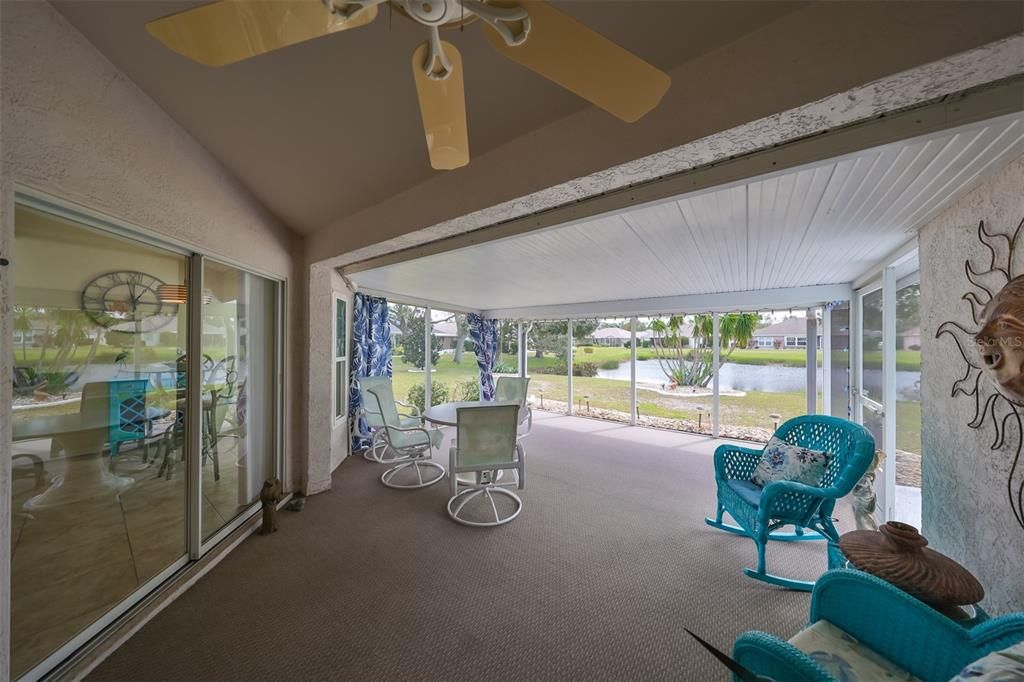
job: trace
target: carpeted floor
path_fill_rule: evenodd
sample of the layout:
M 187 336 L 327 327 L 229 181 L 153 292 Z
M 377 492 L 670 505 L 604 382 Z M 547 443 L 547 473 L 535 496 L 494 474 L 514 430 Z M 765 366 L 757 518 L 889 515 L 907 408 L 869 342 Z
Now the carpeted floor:
M 309 499 L 303 513 L 281 513 L 280 532 L 270 537 L 252 536 L 99 667 L 91 680 L 389 679 L 455 680 L 472 678 L 537 680 L 728 679 L 720 667 L 683 632 L 686 626 L 727 651 L 742 630 L 758 629 L 789 636 L 805 621 L 810 597 L 749 580 L 740 571 L 756 557 L 752 541 L 705 527 L 702 518 L 713 510 L 712 452 L 716 443 L 706 438 L 576 418 L 538 414 L 528 448 L 524 513 L 515 521 L 497 529 L 466 528 L 451 522 L 446 515 L 446 483 L 415 491 L 390 490 L 379 484 L 380 466 L 350 457 L 335 473 L 333 491 Z M 769 550 L 769 569 L 809 580 L 825 569 L 822 543 L 778 543 Z M 844 505 L 840 532 L 852 527 Z

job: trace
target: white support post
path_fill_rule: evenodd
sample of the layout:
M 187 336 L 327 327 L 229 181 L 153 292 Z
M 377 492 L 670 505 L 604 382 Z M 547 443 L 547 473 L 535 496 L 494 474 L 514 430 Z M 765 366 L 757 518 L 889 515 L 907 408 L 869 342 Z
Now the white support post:
M 720 353 L 720 314 L 716 312 L 712 314 L 713 324 L 712 344 L 713 362 L 713 375 L 712 420 L 712 434 L 715 438 L 719 437 L 720 429 L 720 406 L 719 383 Z
M 637 410 L 638 406 L 637 399 L 637 320 L 635 316 L 630 319 L 631 341 L 630 382 L 630 418 L 629 422 L 632 426 L 637 424 Z
M 425 318 L 424 331 L 424 409 L 432 407 L 432 365 L 431 361 L 432 355 L 431 343 L 432 321 L 432 308 L 426 307 L 424 311 Z
M 573 320 L 569 319 L 567 323 L 567 408 L 566 412 L 569 416 L 573 414 L 573 401 L 574 397 L 573 374 Z
M 826 305 L 822 309 L 822 413 L 826 415 L 832 415 L 832 324 L 831 305 Z
M 814 308 L 808 308 L 806 312 L 806 371 L 807 375 L 806 390 L 806 414 L 817 414 L 817 344 L 818 326 Z
M 886 458 L 884 468 L 884 521 L 895 520 L 896 468 L 896 392 L 895 388 L 896 370 L 896 284 L 895 267 L 889 266 L 884 270 L 883 291 L 883 409 L 884 418 L 883 435 L 884 444 L 883 448 Z
M 527 354 L 526 349 L 524 328 L 522 322 L 519 322 L 517 326 L 517 350 L 519 370 L 519 377 L 527 377 L 527 372 L 526 362 Z

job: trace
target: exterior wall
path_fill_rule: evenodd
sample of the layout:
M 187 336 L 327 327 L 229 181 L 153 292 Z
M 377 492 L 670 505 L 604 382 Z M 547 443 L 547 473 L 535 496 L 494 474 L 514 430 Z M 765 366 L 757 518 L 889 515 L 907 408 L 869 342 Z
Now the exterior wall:
M 14 191 L 28 188 L 141 227 L 143 231 L 214 256 L 221 256 L 288 281 L 288 318 L 286 322 L 287 374 L 290 383 L 285 388 L 288 431 L 286 438 L 287 469 L 294 485 L 295 472 L 305 470 L 304 409 L 297 399 L 304 377 L 297 372 L 306 342 L 300 303 L 305 288 L 301 269 L 303 246 L 301 240 L 262 208 L 213 158 L 168 116 L 105 59 L 46 2 L 3 3 L 0 18 L 0 73 L 2 96 L 0 191 L 0 254 L 13 259 Z M 0 601 L 0 680 L 8 677 L 10 505 L 10 419 L 0 419 Z M 12 267 L 0 268 L 0 334 L 5 346 L 12 333 Z M 12 369 L 8 355 L 0 363 L 0 383 L 10 387 Z M 11 391 L 0 391 L 0 414 L 9 415 Z
M 348 454 L 348 433 L 347 418 L 335 419 L 334 413 L 335 381 L 334 328 L 335 296 L 346 300 L 346 333 L 351 336 L 352 293 L 336 270 L 318 263 L 309 269 L 308 329 L 309 339 L 308 374 L 308 405 L 309 409 L 308 458 L 304 487 L 307 495 L 330 490 L 332 473 Z M 348 380 L 348 363 L 346 363 L 345 381 L 346 387 Z M 351 338 L 345 345 L 351 353 Z
M 978 430 L 967 427 L 975 410 L 973 400 L 967 396 L 950 397 L 953 383 L 964 376 L 966 367 L 952 339 L 935 337 L 941 323 L 952 319 L 967 329 L 977 329 L 962 295 L 972 289 L 964 276 L 964 258 L 970 258 L 980 265 L 988 262 L 988 253 L 977 239 L 977 224 L 984 219 L 989 231 L 1012 232 L 1024 217 L 1024 158 L 1019 159 L 988 179 L 923 227 L 920 234 L 922 336 L 922 417 L 923 531 L 933 547 L 962 563 L 977 576 L 987 590 L 986 607 L 995 612 L 1024 609 L 1024 530 L 1015 521 L 1007 497 L 1006 484 L 1014 452 L 1015 434 L 1008 434 L 1006 446 L 994 451 L 989 449 L 994 437 L 990 419 Z M 1015 267 L 1017 273 L 1024 271 L 1024 253 L 1018 252 Z

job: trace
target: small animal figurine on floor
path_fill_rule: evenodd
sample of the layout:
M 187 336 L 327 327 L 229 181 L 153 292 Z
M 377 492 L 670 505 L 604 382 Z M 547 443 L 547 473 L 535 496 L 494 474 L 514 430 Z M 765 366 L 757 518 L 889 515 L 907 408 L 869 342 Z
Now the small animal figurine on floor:
M 261 535 L 268 535 L 278 530 L 277 523 L 277 504 L 282 497 L 280 480 L 276 478 L 272 478 L 265 481 L 260 494 L 260 499 L 262 503 L 262 526 L 260 532 Z

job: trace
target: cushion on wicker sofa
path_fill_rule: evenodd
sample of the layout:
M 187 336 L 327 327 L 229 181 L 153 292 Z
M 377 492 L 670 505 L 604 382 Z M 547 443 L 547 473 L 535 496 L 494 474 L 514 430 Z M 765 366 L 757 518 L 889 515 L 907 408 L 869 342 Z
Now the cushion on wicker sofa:
M 1024 641 L 1003 650 L 991 653 L 965 667 L 951 682 L 1024 682 Z
M 894 680 L 913 681 L 918 679 L 876 653 L 839 628 L 824 620 L 820 620 L 801 631 L 789 640 L 790 644 L 802 651 L 835 678 L 841 682 L 866 682 L 878 680 Z

